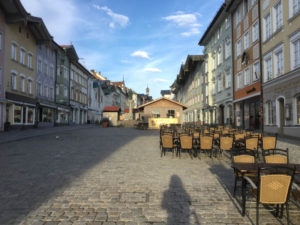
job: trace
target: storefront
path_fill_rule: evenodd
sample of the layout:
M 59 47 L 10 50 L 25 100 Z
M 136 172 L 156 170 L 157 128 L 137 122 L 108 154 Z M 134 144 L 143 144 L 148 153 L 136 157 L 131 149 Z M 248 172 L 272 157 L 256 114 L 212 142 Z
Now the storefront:
M 55 111 L 56 107 L 55 104 L 47 103 L 49 104 L 43 103 L 38 103 L 37 106 L 37 118 L 38 126 L 41 127 L 45 127 L 54 126 L 54 119 Z
M 235 102 L 235 118 L 237 127 L 240 127 L 244 129 L 255 130 L 261 129 L 262 115 L 261 105 L 260 100 L 260 96 L 256 96 L 251 98 L 243 100 L 239 100 Z
M 56 122 L 55 120 L 56 125 L 65 125 L 69 124 L 70 109 L 68 107 L 62 106 L 58 106 L 57 109 L 56 118 Z

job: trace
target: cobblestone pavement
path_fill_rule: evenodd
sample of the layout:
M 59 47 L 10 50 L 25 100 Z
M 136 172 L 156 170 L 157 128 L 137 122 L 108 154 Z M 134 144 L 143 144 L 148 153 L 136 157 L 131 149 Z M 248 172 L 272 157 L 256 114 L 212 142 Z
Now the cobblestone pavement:
M 240 196 L 236 200 L 232 198 L 233 180 L 233 172 L 226 158 L 214 159 L 204 157 L 200 159 L 192 159 L 184 152 L 181 159 L 174 157 L 169 153 L 164 157 L 160 157 L 158 131 L 143 131 L 134 129 L 87 127 L 82 129 L 56 131 L 60 134 L 54 133 L 0 144 L 0 225 L 17 224 L 26 225 L 132 225 L 218 224 L 252 224 L 255 220 L 255 204 L 247 204 L 247 216 L 242 217 L 240 213 Z M 285 224 L 287 218 L 277 219 L 269 212 L 262 208 L 261 213 L 261 224 Z M 291 213 L 292 224 L 299 224 L 300 218 L 299 210 L 292 206 Z M 294 145 L 291 154 L 292 159 L 297 150 Z M 279 142 L 284 147 L 286 143 Z

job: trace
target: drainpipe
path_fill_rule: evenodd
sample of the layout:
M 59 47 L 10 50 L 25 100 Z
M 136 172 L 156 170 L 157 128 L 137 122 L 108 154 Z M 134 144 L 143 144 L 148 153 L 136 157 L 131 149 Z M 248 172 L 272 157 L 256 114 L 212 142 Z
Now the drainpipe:
M 234 54 L 235 56 L 234 47 L 233 38 L 234 26 L 233 13 L 230 13 L 231 25 L 231 38 L 232 52 L 231 56 L 232 60 L 232 91 L 232 120 L 234 127 L 236 127 L 235 114 L 235 106 L 234 101 L 235 99 L 234 94 L 235 86 L 235 82 L 234 65 L 234 58 L 235 60 Z
M 264 118 L 263 101 L 263 77 L 262 58 L 262 35 L 261 18 L 261 0 L 258 0 L 258 9 L 259 27 L 259 46 L 260 68 L 260 79 L 261 91 L 260 100 L 261 118 L 261 132 L 263 135 L 264 131 Z

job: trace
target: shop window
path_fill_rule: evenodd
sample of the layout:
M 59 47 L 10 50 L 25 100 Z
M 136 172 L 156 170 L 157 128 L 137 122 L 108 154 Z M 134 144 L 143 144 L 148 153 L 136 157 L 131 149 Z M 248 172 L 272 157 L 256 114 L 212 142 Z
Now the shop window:
M 31 107 L 27 107 L 27 123 L 29 124 L 33 124 L 34 122 L 34 111 L 35 109 Z
M 167 117 L 170 118 L 175 118 L 175 111 L 173 110 L 168 110 Z
M 18 124 L 22 123 L 22 107 L 17 105 L 14 105 L 14 114 L 13 116 L 14 120 L 14 124 Z
M 42 122 L 52 122 L 52 111 L 51 109 L 43 108 L 42 111 Z

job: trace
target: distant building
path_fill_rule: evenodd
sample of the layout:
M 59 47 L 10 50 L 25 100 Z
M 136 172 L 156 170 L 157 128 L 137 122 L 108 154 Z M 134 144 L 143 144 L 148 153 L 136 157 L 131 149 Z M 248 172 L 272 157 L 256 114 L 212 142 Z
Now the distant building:
M 174 94 L 170 91 L 172 90 L 161 90 L 161 96 L 164 97 L 171 99 L 174 99 Z

